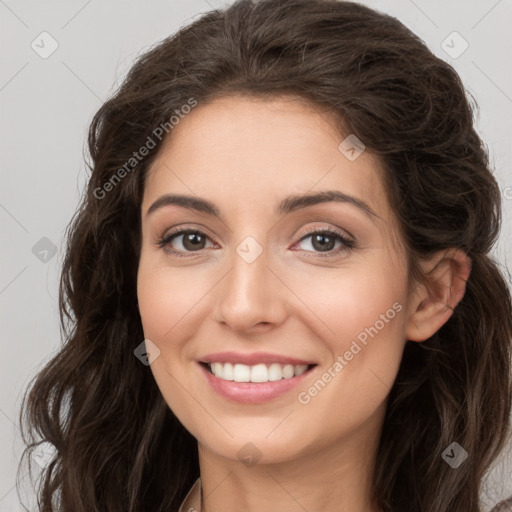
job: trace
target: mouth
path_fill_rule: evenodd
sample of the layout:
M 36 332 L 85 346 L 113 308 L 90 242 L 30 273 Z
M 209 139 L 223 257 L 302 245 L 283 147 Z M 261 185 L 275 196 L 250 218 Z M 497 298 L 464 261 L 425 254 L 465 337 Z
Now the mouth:
M 284 380 L 289 380 L 302 375 L 312 370 L 318 364 L 300 364 L 294 365 L 290 364 L 270 363 L 260 363 L 253 365 L 248 365 L 239 363 L 221 362 L 208 362 L 200 361 L 200 365 L 208 372 L 219 379 L 239 383 L 261 383 L 276 382 Z
M 244 352 L 224 351 L 201 356 L 196 362 L 207 384 L 216 394 L 230 401 L 248 405 L 261 404 L 278 398 L 287 399 L 292 399 L 290 394 L 293 390 L 314 378 L 314 374 L 319 372 L 321 367 L 317 362 L 288 355 L 262 351 L 249 353 Z

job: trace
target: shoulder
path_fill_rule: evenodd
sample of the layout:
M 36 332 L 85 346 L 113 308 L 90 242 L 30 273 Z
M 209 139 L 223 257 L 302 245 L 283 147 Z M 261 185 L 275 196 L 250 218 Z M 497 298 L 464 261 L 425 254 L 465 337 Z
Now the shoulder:
M 507 499 L 502 501 L 495 506 L 490 512 L 512 512 L 512 496 L 511 496 Z

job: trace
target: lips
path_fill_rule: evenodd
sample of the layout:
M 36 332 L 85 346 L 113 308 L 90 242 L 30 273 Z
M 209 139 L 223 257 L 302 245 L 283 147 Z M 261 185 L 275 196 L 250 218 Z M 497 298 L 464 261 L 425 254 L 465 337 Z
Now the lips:
M 208 354 L 197 361 L 200 369 L 210 387 L 217 393 L 231 401 L 248 404 L 258 404 L 274 399 L 291 391 L 311 375 L 317 372 L 317 363 L 303 359 L 265 352 L 247 354 L 231 352 Z

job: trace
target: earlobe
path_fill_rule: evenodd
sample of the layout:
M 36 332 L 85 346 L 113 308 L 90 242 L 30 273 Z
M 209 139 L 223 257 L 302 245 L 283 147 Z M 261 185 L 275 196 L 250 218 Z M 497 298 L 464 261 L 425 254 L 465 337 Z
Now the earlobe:
M 414 341 L 423 341 L 429 338 L 445 324 L 451 316 L 456 306 L 463 298 L 471 269 L 471 260 L 464 251 L 457 249 L 449 249 L 436 253 L 422 264 L 426 282 L 419 283 L 412 297 L 409 317 L 406 329 L 406 339 Z

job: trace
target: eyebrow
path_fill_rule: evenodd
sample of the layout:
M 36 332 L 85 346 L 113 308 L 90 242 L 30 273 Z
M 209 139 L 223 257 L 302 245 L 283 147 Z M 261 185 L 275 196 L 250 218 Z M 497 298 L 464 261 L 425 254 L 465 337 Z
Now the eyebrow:
M 304 208 L 318 204 L 329 202 L 337 202 L 350 204 L 361 210 L 373 220 L 380 218 L 366 203 L 359 199 L 336 190 L 328 190 L 315 193 L 309 193 L 289 196 L 280 202 L 275 209 L 275 214 L 281 216 L 295 211 Z M 193 196 L 178 194 L 165 194 L 154 201 L 147 211 L 146 216 L 163 207 L 170 205 L 175 205 L 200 212 L 215 216 L 220 219 L 221 215 L 220 210 L 211 202 L 205 199 Z

